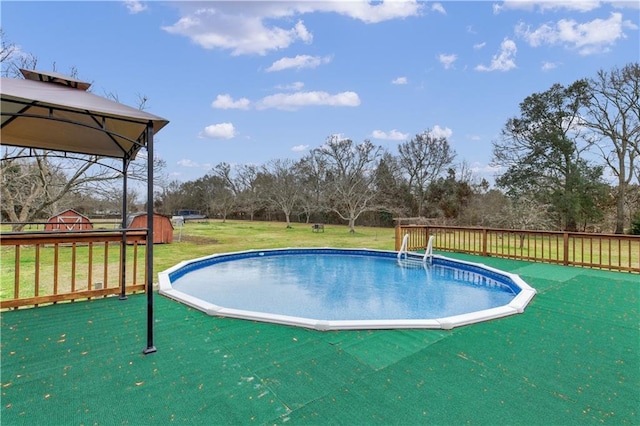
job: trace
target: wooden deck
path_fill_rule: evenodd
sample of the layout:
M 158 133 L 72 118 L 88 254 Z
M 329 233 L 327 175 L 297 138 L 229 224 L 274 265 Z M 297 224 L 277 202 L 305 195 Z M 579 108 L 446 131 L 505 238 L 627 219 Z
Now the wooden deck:
M 124 297 L 128 294 L 146 291 L 146 230 L 117 230 L 93 231 L 2 233 L 0 240 L 2 248 L 3 265 L 12 264 L 13 268 L 3 271 L 3 280 L 12 274 L 13 287 L 10 294 L 1 294 L 0 309 L 13 308 L 112 295 Z
M 557 264 L 568 266 L 577 266 L 636 273 L 640 273 L 640 236 L 631 235 L 519 230 L 427 225 L 400 225 L 396 227 L 395 249 L 399 251 L 404 236 L 409 234 L 408 251 L 425 250 L 430 236 L 434 236 L 434 250 L 465 253 L 487 256 Z

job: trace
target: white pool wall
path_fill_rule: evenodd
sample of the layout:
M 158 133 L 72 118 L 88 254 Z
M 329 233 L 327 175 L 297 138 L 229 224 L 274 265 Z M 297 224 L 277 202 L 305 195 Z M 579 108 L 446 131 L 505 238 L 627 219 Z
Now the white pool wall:
M 522 313 L 535 295 L 536 291 L 517 275 L 488 266 L 484 264 L 454 259 L 439 255 L 433 255 L 433 258 L 438 258 L 454 263 L 476 267 L 507 277 L 521 290 L 509 304 L 494 308 L 447 317 L 434 319 L 390 320 L 321 320 L 251 311 L 242 310 L 222 307 L 202 300 L 174 289 L 171 284 L 170 275 L 175 272 L 190 265 L 217 257 L 229 255 L 270 252 L 289 250 L 319 250 L 315 248 L 294 248 L 251 250 L 210 255 L 182 262 L 158 274 L 160 294 L 199 310 L 209 315 L 273 323 L 313 329 L 322 331 L 337 330 L 384 329 L 443 329 L 448 330 L 458 327 L 491 320 Z M 396 253 L 391 251 L 368 249 L 342 249 L 325 247 L 320 249 L 347 251 L 353 250 L 377 253 Z M 415 254 L 421 259 L 423 255 Z

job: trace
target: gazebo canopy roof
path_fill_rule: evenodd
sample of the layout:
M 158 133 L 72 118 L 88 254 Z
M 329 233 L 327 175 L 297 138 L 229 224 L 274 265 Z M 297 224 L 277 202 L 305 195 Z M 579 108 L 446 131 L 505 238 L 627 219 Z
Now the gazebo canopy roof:
M 21 70 L 26 79 L 2 78 L 0 86 L 1 98 L 1 143 L 5 145 L 94 155 L 117 158 L 135 158 L 137 153 L 146 143 L 145 134 L 148 124 L 152 123 L 154 135 L 167 124 L 168 120 L 96 95 L 86 91 L 91 84 L 56 73 L 49 73 L 27 70 Z

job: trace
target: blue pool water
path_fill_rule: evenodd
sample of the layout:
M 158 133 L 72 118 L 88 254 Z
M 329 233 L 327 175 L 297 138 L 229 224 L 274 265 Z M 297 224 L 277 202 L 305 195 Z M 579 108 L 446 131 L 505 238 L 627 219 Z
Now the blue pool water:
M 171 287 L 175 290 L 217 306 L 233 309 L 330 321 L 418 319 L 448 317 L 508 305 L 521 289 L 503 276 L 453 262 L 434 259 L 433 264 L 424 264 L 420 260 L 398 261 L 394 253 L 367 253 L 323 250 L 291 251 L 284 250 L 216 257 L 181 268 L 170 274 Z

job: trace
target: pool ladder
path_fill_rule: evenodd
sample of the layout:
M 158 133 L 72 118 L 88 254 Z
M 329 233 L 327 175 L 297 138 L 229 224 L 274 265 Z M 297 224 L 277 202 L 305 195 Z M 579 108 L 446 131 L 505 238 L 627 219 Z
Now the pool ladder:
M 397 257 L 399 261 L 401 260 L 403 255 L 405 260 L 407 260 L 408 252 L 408 246 L 409 234 L 405 234 L 403 238 L 402 244 L 400 249 L 398 252 Z M 433 246 L 434 236 L 430 236 L 425 251 L 422 261 L 426 264 L 427 260 L 431 261 L 433 256 Z

